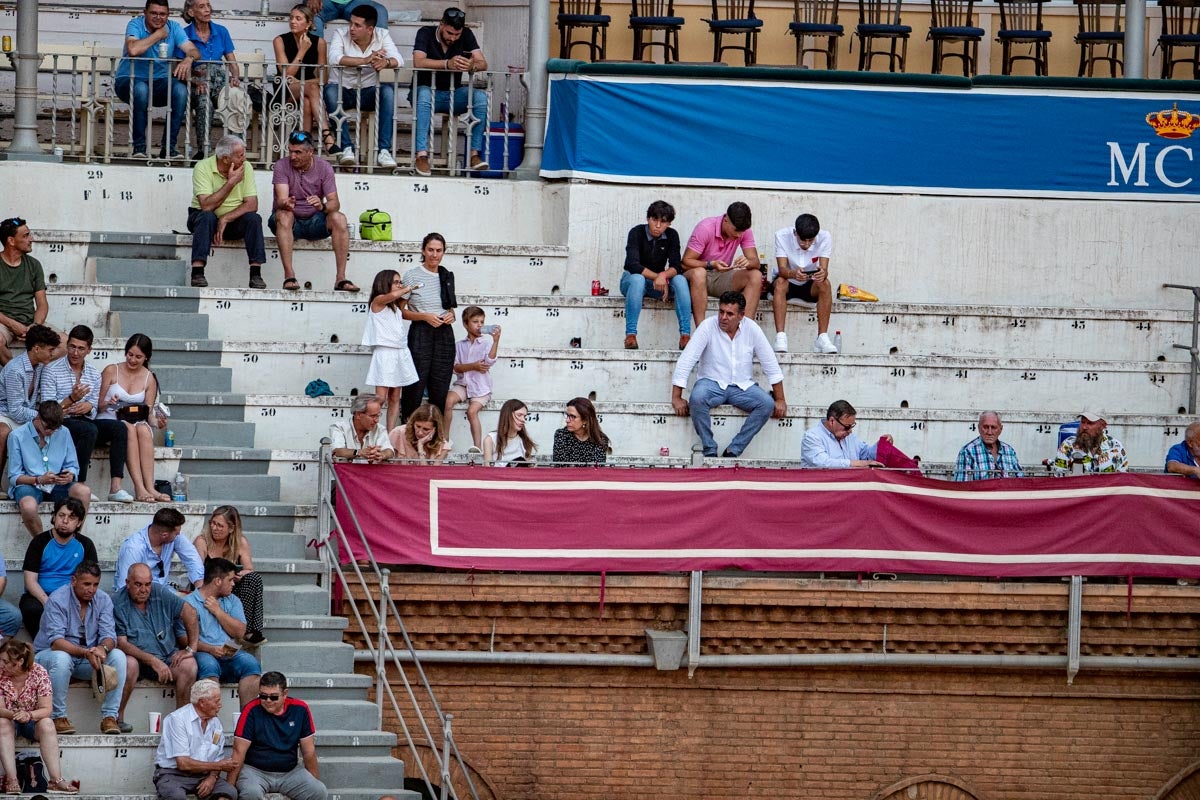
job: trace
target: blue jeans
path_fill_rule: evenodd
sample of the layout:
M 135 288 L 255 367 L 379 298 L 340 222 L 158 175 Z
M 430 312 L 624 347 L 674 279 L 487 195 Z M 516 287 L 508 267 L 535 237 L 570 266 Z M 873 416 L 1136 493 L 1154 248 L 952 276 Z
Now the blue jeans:
M 635 275 L 629 272 L 623 272 L 620 281 L 620 291 L 625 296 L 626 335 L 636 334 L 644 297 L 648 296 L 654 299 L 663 299 L 663 293 L 653 288 L 653 281 L 641 275 Z M 690 335 L 692 321 L 690 292 L 688 282 L 684 275 L 680 274 L 669 280 L 669 296 L 673 299 L 681 335 Z
M 151 80 L 144 78 L 131 79 L 127 77 L 117 79 L 115 89 L 119 98 L 133 107 L 132 126 L 133 152 L 147 153 L 147 131 L 149 124 L 149 109 L 151 105 L 157 107 L 166 106 L 168 102 L 168 90 L 170 93 L 170 116 L 167 135 L 162 145 L 162 151 L 174 155 L 179 132 L 182 126 L 188 99 L 188 90 L 184 83 L 173 78 L 155 79 L 151 90 Z
M 19 610 L 11 603 L 4 600 L 0 600 L 0 633 L 5 637 L 10 637 L 15 635 L 20 629 L 22 622 L 22 618 Z
M 240 681 L 244 677 L 262 674 L 261 666 L 255 657 L 244 651 L 238 651 L 233 656 L 225 658 L 218 658 L 207 653 L 201 652 L 194 653 L 197 666 L 197 679 L 212 678 L 223 682 L 232 683 Z
M 710 410 L 718 406 L 728 404 L 749 412 L 749 417 L 726 449 L 732 456 L 739 456 L 774 412 L 774 398 L 757 385 L 753 385 L 745 390 L 740 389 L 734 384 L 729 384 L 723 391 L 714 380 L 703 378 L 697 380 L 691 391 L 689 399 L 690 414 L 694 427 L 702 442 L 704 456 L 717 456 L 717 445 L 711 431 Z
M 349 20 L 352 10 L 362 5 L 370 5 L 375 8 L 377 15 L 376 27 L 387 29 L 388 23 L 388 12 L 384 6 L 371 0 L 352 0 L 344 4 L 335 3 L 330 0 L 324 0 L 321 10 L 314 18 L 314 33 L 319 37 L 323 37 L 325 22 L 337 19 Z
M 415 153 L 427 152 L 432 113 L 449 113 L 460 114 L 467 110 L 468 87 L 460 86 L 453 91 L 453 109 L 451 113 L 451 90 L 438 90 L 435 95 L 432 86 L 425 85 L 416 87 L 416 101 L 414 105 L 416 117 L 415 126 Z M 488 98 L 486 90 L 474 88 L 471 99 L 472 107 L 472 116 L 478 121 L 471 127 L 470 142 L 470 150 L 478 152 L 482 150 L 484 135 L 488 120 Z
M 389 83 L 377 86 L 358 89 L 341 89 L 341 100 L 343 109 L 347 111 L 357 108 L 364 112 L 376 110 L 376 97 L 377 91 L 380 99 L 378 114 L 378 149 L 390 151 L 392 146 L 394 113 L 395 107 L 393 85 Z M 328 114 L 332 114 L 337 111 L 339 84 L 329 83 L 324 88 L 324 100 Z M 340 134 L 337 145 L 340 148 L 350 145 L 352 141 L 349 130 L 349 122 L 350 114 L 345 114 L 340 125 Z
M 75 658 L 65 652 L 51 649 L 38 652 L 34 659 L 48 671 L 52 687 L 52 718 L 57 719 L 67 716 L 66 700 L 69 683 L 72 677 L 84 680 L 90 679 L 93 673 L 91 665 L 86 658 Z M 106 693 L 101 705 L 101 716 L 116 718 L 126 676 L 126 653 L 115 647 L 103 662 L 116 670 L 118 678 L 117 686 L 111 691 Z

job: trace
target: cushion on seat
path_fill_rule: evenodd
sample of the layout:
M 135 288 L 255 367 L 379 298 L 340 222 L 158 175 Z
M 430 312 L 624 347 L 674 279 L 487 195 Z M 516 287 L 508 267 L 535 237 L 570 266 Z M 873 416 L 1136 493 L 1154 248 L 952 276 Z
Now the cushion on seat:
M 630 16 L 630 25 L 637 27 L 663 26 L 680 27 L 685 23 L 685 18 L 664 16 L 657 17 L 649 16 Z
M 733 19 L 729 20 L 702 20 L 708 23 L 711 28 L 715 30 L 749 30 L 761 28 L 763 24 L 763 20 L 753 19 Z
M 1047 41 L 1051 39 L 1051 31 L 1043 30 L 1002 30 L 997 33 L 997 38 L 1003 40 L 1007 39 L 1010 40 Z
M 1200 44 L 1200 34 L 1164 34 L 1159 37 L 1159 42 L 1165 44 L 1179 45 L 1184 44 Z
M 831 24 L 792 22 L 789 25 L 789 30 L 800 33 L 815 34 L 831 34 L 842 35 L 844 31 L 843 25 Z
M 910 34 L 912 30 L 911 26 L 903 25 L 881 24 L 859 24 L 856 29 L 859 34 L 866 35 L 906 35 Z
M 560 25 L 608 25 L 611 21 L 611 16 L 607 15 L 575 14 L 559 14 L 557 18 Z
M 1102 31 L 1097 32 L 1080 32 L 1076 34 L 1075 38 L 1077 42 L 1124 42 L 1124 32 Z
M 981 28 L 970 26 L 944 26 L 930 29 L 930 36 L 935 37 L 967 37 L 980 38 L 984 35 L 985 31 Z

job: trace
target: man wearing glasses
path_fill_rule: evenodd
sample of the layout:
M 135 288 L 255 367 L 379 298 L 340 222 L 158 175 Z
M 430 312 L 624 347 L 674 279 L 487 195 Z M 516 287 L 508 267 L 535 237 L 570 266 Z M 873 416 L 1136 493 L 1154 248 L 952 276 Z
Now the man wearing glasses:
M 803 438 L 801 456 L 802 466 L 806 468 L 837 469 L 880 467 L 885 466 L 875 458 L 877 445 L 867 445 L 853 431 L 856 426 L 856 409 L 846 400 L 837 400 L 829 407 L 824 421 L 807 430 Z M 890 441 L 891 436 L 884 437 Z
M 43 268 L 39 260 L 29 255 L 32 251 L 32 235 L 25 221 L 17 216 L 0 222 L 0 259 L 4 260 L 0 272 L 0 366 L 7 364 L 12 358 L 10 347 L 14 342 L 23 342 L 28 326 L 45 324 L 49 309 Z M 56 349 L 55 358 L 63 353 Z
M 286 676 L 271 670 L 260 677 L 258 698 L 245 707 L 236 729 L 232 753 L 232 758 L 243 766 L 230 772 L 229 781 L 237 786 L 240 800 L 263 800 L 268 792 L 277 792 L 293 800 L 327 800 L 327 789 L 320 779 L 318 762 L 315 750 L 315 726 L 309 708 L 303 701 L 288 697 Z
M 187 591 L 202 581 L 204 576 L 204 565 L 194 546 L 187 538 L 179 535 L 185 520 L 184 515 L 175 508 L 160 508 L 155 514 L 150 524 L 126 538 L 119 551 L 114 582 L 114 592 L 124 587 L 129 569 L 134 563 L 143 563 L 150 567 L 155 582 L 170 588 L 169 574 L 173 556 L 178 555 L 187 572 Z
M 293 245 L 295 239 L 314 240 L 332 239 L 336 271 L 334 291 L 359 292 L 359 287 L 346 278 L 349 243 L 347 219 L 341 211 L 333 168 L 326 160 L 315 158 L 315 145 L 310 134 L 301 131 L 292 133 L 288 140 L 288 155 L 275 163 L 273 170 L 274 209 L 268 220 L 268 226 L 276 238 L 284 275 L 283 290 L 295 291 L 300 288 L 293 269 Z
M 79 500 L 86 510 L 91 497 L 90 487 L 75 480 L 79 470 L 74 445 L 69 432 L 63 428 L 63 408 L 58 402 L 44 401 L 38 405 L 37 415 L 27 423 L 16 428 L 10 435 L 7 442 L 9 461 L 9 497 L 17 501 L 23 524 L 33 538 L 43 531 L 38 511 L 39 503 L 46 501 L 56 502 L 69 496 Z
M 117 646 L 126 655 L 126 682 L 123 690 L 117 719 L 123 733 L 133 730 L 124 720 L 126 707 L 138 679 L 174 686 L 177 710 L 186 704 L 191 687 L 197 676 L 197 665 L 194 657 L 198 644 L 199 628 L 197 611 L 175 592 L 154 582 L 150 568 L 146 564 L 136 563 L 129 568 L 125 587 L 113 597 Z M 177 625 L 182 626 L 184 647 L 180 647 L 176 635 Z
M 462 84 L 462 72 L 486 72 L 488 64 L 472 31 L 465 28 L 465 11 L 452 7 L 446 9 L 438 25 L 422 27 L 417 33 L 413 50 L 413 61 L 417 82 L 413 104 L 415 111 L 415 173 L 421 176 L 431 176 L 428 145 L 433 112 L 460 114 L 472 107 L 472 123 L 470 129 L 470 170 L 475 171 L 488 170 L 488 164 L 481 155 L 484 133 L 488 123 L 488 98 L 486 90 Z

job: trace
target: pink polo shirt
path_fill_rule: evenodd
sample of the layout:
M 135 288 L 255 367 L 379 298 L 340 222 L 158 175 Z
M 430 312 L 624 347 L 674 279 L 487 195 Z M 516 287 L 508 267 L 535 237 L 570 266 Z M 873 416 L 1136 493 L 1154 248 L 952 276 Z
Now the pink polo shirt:
M 722 261 L 728 264 L 732 263 L 739 247 L 744 250 L 757 247 L 751 229 L 744 231 L 738 238 L 726 239 L 721 237 L 721 225 L 724 215 L 702 219 L 695 227 L 687 243 L 687 249 L 697 252 L 702 260 Z

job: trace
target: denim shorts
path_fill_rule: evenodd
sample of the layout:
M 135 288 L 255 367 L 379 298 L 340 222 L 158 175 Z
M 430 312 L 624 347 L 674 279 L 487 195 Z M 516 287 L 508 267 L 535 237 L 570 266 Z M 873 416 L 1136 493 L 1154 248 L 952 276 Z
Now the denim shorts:
M 311 217 L 304 219 L 293 217 L 293 239 L 308 240 L 320 240 L 330 237 L 331 233 L 327 226 L 326 217 L 323 212 L 318 211 Z M 273 212 L 268 219 L 268 226 L 273 234 L 276 230 L 276 216 Z
M 35 486 L 26 484 L 11 487 L 9 494 L 11 499 L 18 504 L 24 497 L 31 497 L 39 503 L 46 502 L 55 502 L 68 497 L 71 484 L 63 485 L 55 485 L 48 495 Z
M 210 678 L 216 678 L 222 683 L 235 683 L 248 676 L 258 675 L 262 673 L 261 665 L 255 657 L 244 651 L 239 651 L 231 657 L 218 659 L 210 654 L 199 652 L 195 653 L 195 659 L 197 663 L 197 679 Z

